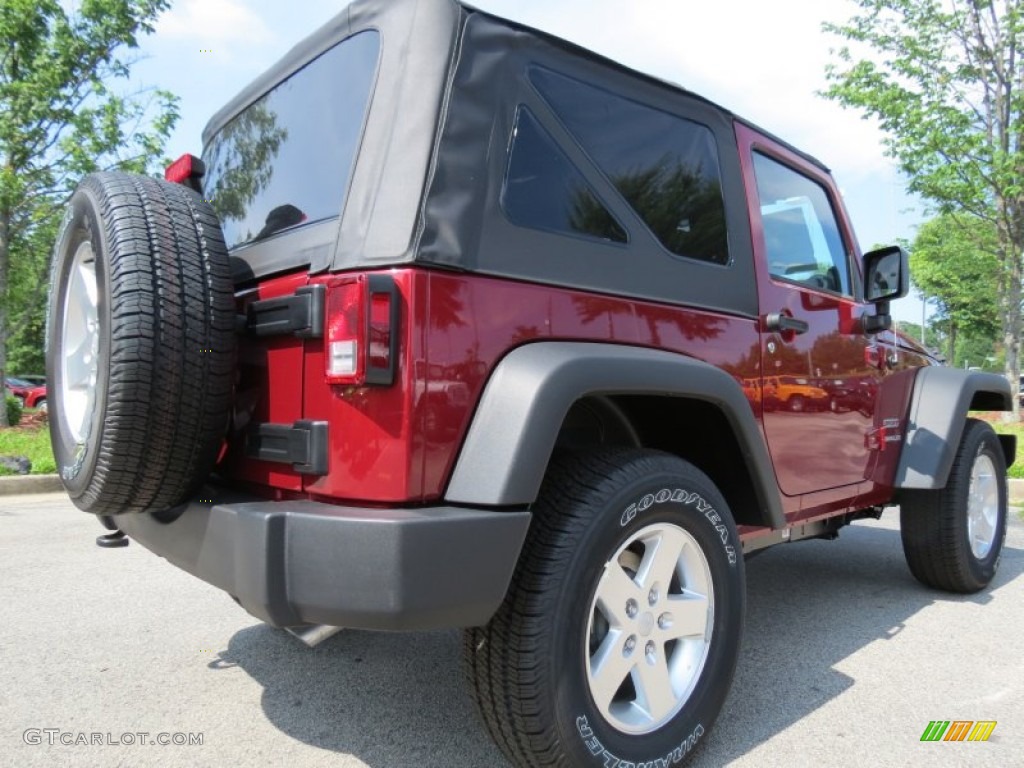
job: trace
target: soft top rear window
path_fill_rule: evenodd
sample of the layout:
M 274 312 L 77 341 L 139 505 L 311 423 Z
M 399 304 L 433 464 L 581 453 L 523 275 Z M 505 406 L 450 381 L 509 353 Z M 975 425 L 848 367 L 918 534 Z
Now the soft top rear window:
M 380 43 L 377 31 L 365 31 L 341 42 L 267 93 L 227 124 L 206 146 L 203 157 L 207 167 L 203 193 L 219 215 L 228 248 L 253 243 L 297 226 L 339 216 L 342 210 L 376 74 Z

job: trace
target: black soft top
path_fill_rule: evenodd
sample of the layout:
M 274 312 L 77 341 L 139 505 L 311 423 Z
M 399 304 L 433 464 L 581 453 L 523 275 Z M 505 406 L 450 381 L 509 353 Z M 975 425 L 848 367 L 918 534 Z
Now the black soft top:
M 491 15 L 454 0 L 353 0 L 343 11 L 296 46 L 213 116 L 203 134 L 204 144 L 247 107 L 342 40 L 375 29 L 381 38 L 378 72 L 343 211 L 336 221 L 307 227 L 234 251 L 237 279 L 251 279 L 306 265 L 314 272 L 372 268 L 412 262 L 541 281 L 725 310 L 746 315 L 757 314 L 749 228 L 733 130 L 737 118 L 728 110 L 673 83 L 638 72 L 555 36 Z M 579 79 L 613 83 L 619 92 L 632 94 L 669 111 L 688 113 L 715 131 L 722 156 L 731 259 L 728 278 L 719 272 L 723 267 L 694 263 L 682 267 L 656 247 L 633 257 L 648 258 L 649 268 L 629 268 L 630 260 L 610 255 L 605 263 L 585 246 L 564 240 L 555 247 L 565 258 L 548 259 L 549 244 L 531 242 L 532 234 L 509 230 L 492 193 L 504 171 L 499 143 L 507 143 L 517 98 L 530 98 L 524 72 L 535 63 L 574 73 Z M 662 286 L 686 284 L 685 297 Z M 579 259 L 587 259 L 591 269 L 580 270 Z
M 738 119 L 821 168 L 828 170 L 821 161 L 714 102 L 688 90 L 679 84 L 632 69 L 580 46 L 540 30 L 484 12 L 469 4 L 453 0 L 354 0 L 325 24 L 297 44 L 284 56 L 241 91 L 209 120 L 202 135 L 204 145 L 235 116 L 274 87 L 336 44 L 359 31 L 370 29 L 387 30 L 387 35 L 414 35 L 423 38 L 422 54 L 444 60 L 451 58 L 453 45 L 456 41 L 455 28 L 463 14 L 479 13 L 517 29 L 527 31 L 545 38 L 578 56 L 583 56 L 630 73 L 638 77 L 658 82 L 706 102 L 722 112 Z

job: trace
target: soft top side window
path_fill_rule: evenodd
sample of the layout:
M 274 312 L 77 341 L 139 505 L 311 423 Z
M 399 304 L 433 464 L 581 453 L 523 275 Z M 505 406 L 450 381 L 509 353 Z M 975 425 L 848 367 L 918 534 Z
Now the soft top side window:
M 677 255 L 718 264 L 728 264 L 729 256 L 725 211 L 716 141 L 708 127 L 539 67 L 532 67 L 528 74 L 533 85 L 584 150 L 666 249 Z
M 603 204 L 581 173 L 525 106 L 519 106 L 502 195 L 502 205 L 508 218 L 516 225 L 563 234 L 589 237 L 613 243 L 627 243 L 627 236 L 625 231 Z

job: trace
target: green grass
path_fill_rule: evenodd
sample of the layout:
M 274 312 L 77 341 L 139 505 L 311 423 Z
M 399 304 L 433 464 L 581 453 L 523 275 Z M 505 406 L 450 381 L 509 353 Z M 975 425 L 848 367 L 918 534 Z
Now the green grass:
M 20 429 L 0 429 L 0 455 L 7 456 L 27 456 L 32 464 L 31 474 L 52 474 L 56 472 L 56 465 L 52 454 L 49 431 L 44 424 L 41 428 L 28 430 Z M 0 466 L 0 475 L 17 474 Z
M 979 414 L 970 414 L 975 417 L 979 416 L 990 423 L 998 434 L 1011 434 L 1016 436 L 1018 445 L 1016 462 L 1008 470 L 1007 474 L 1008 478 L 1024 479 L 1024 422 L 1010 423 L 1001 422 L 999 414 L 987 414 L 983 416 Z M 1021 520 L 1024 520 L 1024 508 L 1011 504 L 1011 508 Z
M 1016 435 L 1018 444 L 1017 456 L 1017 460 L 1009 469 L 1007 475 L 1011 478 L 1024 479 L 1024 424 L 1020 423 L 1003 423 L 999 421 L 992 421 L 992 425 L 996 432 L 1002 434 L 1009 434 Z

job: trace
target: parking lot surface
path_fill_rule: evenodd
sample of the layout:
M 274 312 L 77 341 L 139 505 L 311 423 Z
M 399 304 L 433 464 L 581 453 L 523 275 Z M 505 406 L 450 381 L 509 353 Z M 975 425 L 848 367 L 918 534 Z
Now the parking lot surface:
M 102 530 L 93 518 L 74 509 L 63 495 L 0 497 L 0 765 L 37 766 L 292 766 L 486 768 L 506 765 L 478 723 L 461 677 L 458 631 L 396 635 L 345 631 L 313 650 L 250 617 L 226 595 L 167 564 L 137 544 L 118 550 L 99 550 L 92 541 Z M 999 575 L 991 590 L 976 596 L 953 596 L 927 590 L 913 580 L 903 561 L 895 511 L 881 521 L 848 527 L 836 542 L 814 541 L 775 548 L 748 562 L 748 610 L 743 650 L 733 689 L 718 724 L 697 751 L 693 766 L 1024 766 L 1024 525 L 1014 511 Z M 997 721 L 989 741 L 921 743 L 920 737 L 931 720 Z

